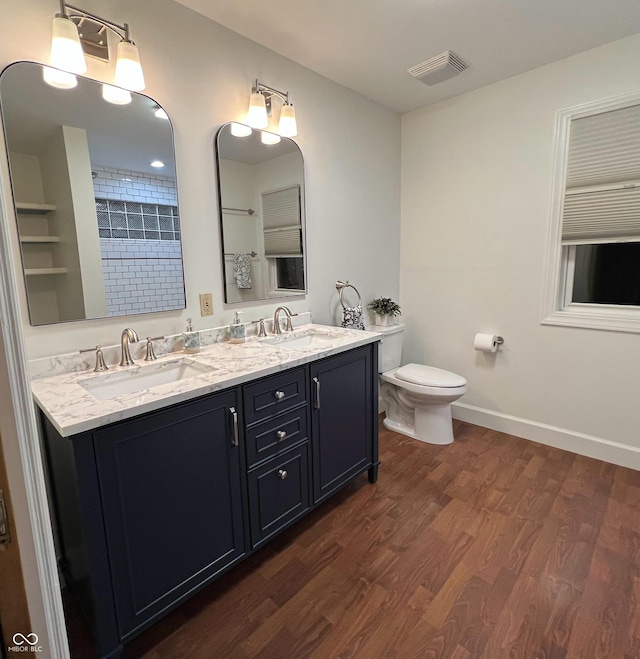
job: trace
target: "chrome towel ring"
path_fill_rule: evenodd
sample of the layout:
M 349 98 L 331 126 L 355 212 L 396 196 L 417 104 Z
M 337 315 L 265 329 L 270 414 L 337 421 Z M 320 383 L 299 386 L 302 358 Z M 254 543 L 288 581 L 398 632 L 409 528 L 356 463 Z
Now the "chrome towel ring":
M 348 280 L 344 282 L 339 280 L 336 283 L 336 288 L 339 293 L 339 300 L 341 305 L 344 309 L 348 308 L 345 304 L 343 300 L 343 294 L 345 289 L 349 288 L 353 289 L 358 296 L 358 301 L 357 305 L 360 306 L 362 305 L 362 300 L 359 292 L 356 287 L 350 284 Z

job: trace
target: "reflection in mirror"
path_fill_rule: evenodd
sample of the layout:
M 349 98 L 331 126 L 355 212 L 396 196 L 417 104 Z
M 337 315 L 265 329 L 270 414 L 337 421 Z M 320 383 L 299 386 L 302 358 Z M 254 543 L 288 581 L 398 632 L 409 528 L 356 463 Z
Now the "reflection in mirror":
M 104 100 L 102 83 L 78 76 L 78 87 L 63 90 L 44 84 L 42 65 L 21 61 L 6 68 L 0 77 L 0 96 L 30 321 L 34 325 L 180 309 L 185 308 L 185 301 L 172 127 L 156 102 L 142 94 L 130 93 L 130 102 L 120 106 Z
M 231 123 L 221 127 L 216 138 L 223 273 L 225 285 L 225 302 L 234 303 L 302 295 L 306 293 L 306 281 L 304 251 L 304 170 L 302 154 L 297 144 L 289 138 L 283 138 L 239 124 Z

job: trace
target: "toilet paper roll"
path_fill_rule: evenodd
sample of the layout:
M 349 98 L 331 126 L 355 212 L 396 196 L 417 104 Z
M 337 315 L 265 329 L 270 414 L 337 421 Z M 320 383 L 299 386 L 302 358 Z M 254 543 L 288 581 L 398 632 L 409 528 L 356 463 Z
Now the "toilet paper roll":
M 474 349 L 484 352 L 496 353 L 499 344 L 498 336 L 496 335 L 485 333 L 476 333 L 474 340 Z

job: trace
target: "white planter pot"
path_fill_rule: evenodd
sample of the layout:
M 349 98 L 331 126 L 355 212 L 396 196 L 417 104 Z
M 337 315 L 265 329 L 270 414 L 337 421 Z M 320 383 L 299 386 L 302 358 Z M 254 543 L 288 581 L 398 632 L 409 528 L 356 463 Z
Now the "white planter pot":
M 375 313 L 375 325 L 382 326 L 388 326 L 393 324 L 393 316 L 389 315 L 382 316 Z

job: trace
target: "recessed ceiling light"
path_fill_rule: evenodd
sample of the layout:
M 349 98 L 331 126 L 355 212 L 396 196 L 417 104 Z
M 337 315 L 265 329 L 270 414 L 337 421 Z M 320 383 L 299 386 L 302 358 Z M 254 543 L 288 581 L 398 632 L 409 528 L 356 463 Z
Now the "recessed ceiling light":
M 159 160 L 155 160 L 150 163 L 150 164 L 152 167 L 159 168 L 163 168 L 165 165 L 165 163 Z

